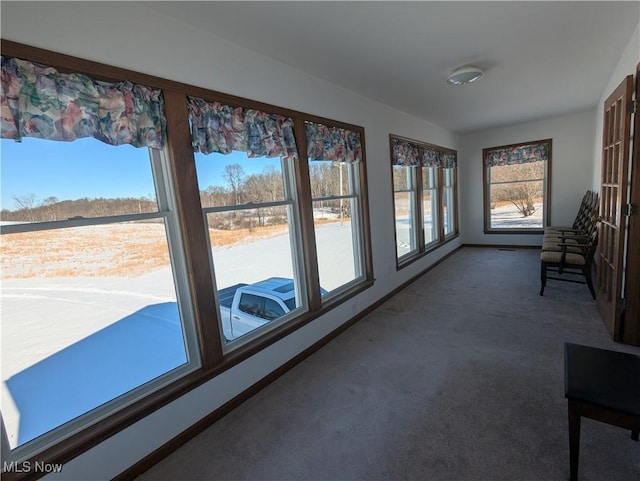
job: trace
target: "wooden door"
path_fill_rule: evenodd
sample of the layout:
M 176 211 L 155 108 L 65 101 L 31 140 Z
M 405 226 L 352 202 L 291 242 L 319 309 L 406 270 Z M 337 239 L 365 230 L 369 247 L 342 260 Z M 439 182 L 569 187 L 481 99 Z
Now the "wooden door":
M 621 338 L 621 319 L 622 307 L 621 296 L 626 218 L 622 215 L 622 207 L 627 204 L 628 172 L 631 113 L 627 110 L 633 94 L 633 76 L 629 75 L 624 80 L 606 100 L 604 111 L 602 168 L 601 175 L 600 212 L 597 258 L 596 299 L 597 305 L 612 338 L 618 342 Z
M 640 62 L 636 71 L 636 83 L 633 146 L 633 154 L 631 168 L 631 188 L 630 203 L 632 207 L 629 216 L 626 268 L 625 305 L 623 314 L 622 342 L 640 346 L 640 114 L 639 110 L 640 94 Z

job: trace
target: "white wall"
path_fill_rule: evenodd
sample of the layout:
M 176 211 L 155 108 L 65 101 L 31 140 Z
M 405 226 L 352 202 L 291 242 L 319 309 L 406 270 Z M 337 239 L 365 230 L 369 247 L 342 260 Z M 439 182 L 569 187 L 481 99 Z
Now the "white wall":
M 105 3 L 79 2 L 62 3 L 2 2 L 2 38 L 252 99 L 363 126 L 365 130 L 366 153 L 374 264 L 375 285 L 355 298 L 170 404 L 69 462 L 60 475 L 51 475 L 46 479 L 109 479 L 118 474 L 305 349 L 353 316 L 461 244 L 458 239 L 399 272 L 395 268 L 395 247 L 388 135 L 393 133 L 457 150 L 456 137 L 446 130 L 279 63 L 205 32 L 159 14 L 142 3 L 115 2 Z
M 616 67 L 613 71 L 597 105 L 595 124 L 595 132 L 593 156 L 594 162 L 592 184 L 594 190 L 600 191 L 601 168 L 602 158 L 602 143 L 603 137 L 602 133 L 604 116 L 604 102 L 614 90 L 624 79 L 628 75 L 635 75 L 637 65 L 640 61 L 640 21 L 621 56 L 619 61 Z
M 583 195 L 592 186 L 594 119 L 595 110 L 584 112 L 478 132 L 462 136 L 460 143 L 459 158 L 460 181 L 462 241 L 466 244 L 541 245 L 542 235 L 506 234 L 484 234 L 483 207 L 483 168 L 482 149 L 490 147 L 551 138 L 552 142 L 550 221 L 552 225 L 572 225 Z

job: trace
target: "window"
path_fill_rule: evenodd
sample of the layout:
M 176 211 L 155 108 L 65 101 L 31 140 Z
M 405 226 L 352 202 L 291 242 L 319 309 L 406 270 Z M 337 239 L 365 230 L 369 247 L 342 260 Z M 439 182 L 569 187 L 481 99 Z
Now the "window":
M 423 193 L 422 197 L 423 207 L 423 217 L 424 221 L 423 225 L 425 240 L 425 245 L 429 245 L 438 242 L 439 236 L 439 220 L 438 195 L 438 169 L 435 167 L 422 167 L 422 178 Z M 449 210 L 453 213 L 453 208 Z M 447 218 L 445 216 L 445 226 Z M 445 184 L 445 193 L 447 191 Z M 445 233 L 447 232 L 445 227 Z
M 398 166 L 393 166 L 394 200 L 394 204 L 396 235 L 396 254 L 398 259 L 418 251 L 418 235 L 415 227 L 416 223 L 416 204 L 417 192 L 416 167 Z
M 352 140 L 358 134 L 344 129 L 330 128 L 321 124 L 306 122 L 309 172 L 319 277 L 322 296 L 330 295 L 358 280 L 363 280 L 365 271 L 364 263 L 360 185 L 361 151 L 355 152 Z M 330 137 L 343 148 L 327 147 L 321 138 Z
M 446 168 L 441 170 L 444 178 L 443 192 L 444 224 L 444 233 L 445 237 L 452 235 L 457 233 L 456 210 L 456 206 L 455 201 L 456 197 L 455 193 L 456 189 L 456 168 Z
M 294 160 L 262 157 L 250 158 L 243 152 L 235 151 L 227 155 L 216 153 L 195 155 L 200 193 L 212 255 L 212 269 L 214 273 L 220 306 L 220 317 L 224 342 L 228 344 L 236 340 L 244 342 L 253 338 L 247 335 L 260 328 L 262 331 L 278 326 L 273 322 L 260 322 L 235 313 L 236 305 L 222 300 L 234 297 L 239 289 L 247 286 L 260 287 L 264 292 L 260 295 L 253 295 L 252 299 L 262 298 L 255 312 L 240 305 L 240 310 L 265 320 L 274 321 L 276 317 L 270 318 L 263 315 L 266 296 L 273 295 L 279 296 L 283 301 L 291 297 L 292 309 L 283 309 L 280 317 L 296 309 L 306 309 L 306 290 L 302 265 L 298 260 L 300 256 L 299 221 L 294 175 Z M 290 292 L 277 291 L 285 284 L 291 286 Z
M 508 145 L 483 149 L 484 175 L 484 193 L 485 233 L 541 233 L 547 224 L 549 215 L 549 174 L 551 166 L 551 156 L 552 140 L 548 139 L 528 143 Z
M 456 152 L 451 150 L 398 137 L 390 136 L 392 167 L 397 262 L 399 266 L 406 265 L 436 246 L 457 235 L 457 207 Z
M 3 459 L 15 466 L 20 462 L 65 462 L 323 314 L 373 284 L 367 203 L 363 128 L 91 62 L 3 41 L 1 158 L 2 208 L 0 219 L 2 302 L 2 435 Z M 8 55 L 26 55 L 31 61 L 56 61 L 56 66 L 40 65 Z M 35 82 L 32 75 L 69 75 Z M 225 99 L 225 103 L 193 97 L 189 94 Z M 89 78 L 114 79 L 114 84 Z
M 198 367 L 199 359 L 191 308 L 184 283 L 184 269 L 171 185 L 168 181 L 162 152 L 152 149 L 108 145 L 93 139 L 80 139 L 70 143 L 24 137 L 21 143 L 2 139 L 2 236 L 2 416 L 10 446 L 18 452 L 31 451 L 68 435 Z

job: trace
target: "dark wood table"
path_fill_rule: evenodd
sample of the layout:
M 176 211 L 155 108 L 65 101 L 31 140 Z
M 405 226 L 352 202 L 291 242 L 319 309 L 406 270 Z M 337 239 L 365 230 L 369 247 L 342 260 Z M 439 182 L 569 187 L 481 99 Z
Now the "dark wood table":
M 580 437 L 580 425 L 581 417 L 585 417 L 631 430 L 631 438 L 637 442 L 640 429 L 640 356 L 570 343 L 565 343 L 565 396 L 568 400 L 568 412 L 570 447 L 570 481 L 577 481 Z

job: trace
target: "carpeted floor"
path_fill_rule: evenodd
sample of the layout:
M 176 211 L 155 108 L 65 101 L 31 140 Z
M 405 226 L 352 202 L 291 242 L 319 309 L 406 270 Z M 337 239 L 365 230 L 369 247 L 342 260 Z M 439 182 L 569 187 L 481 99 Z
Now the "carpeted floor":
M 495 248 L 464 248 L 433 269 L 351 328 L 137 479 L 142 480 L 476 480 L 568 480 L 568 440 L 563 372 L 563 344 L 568 341 L 640 354 L 640 349 L 611 342 L 586 286 L 549 280 L 544 298 L 539 296 L 539 250 L 502 250 Z M 583 419 L 579 480 L 640 481 L 640 443 L 631 441 L 628 431 Z

